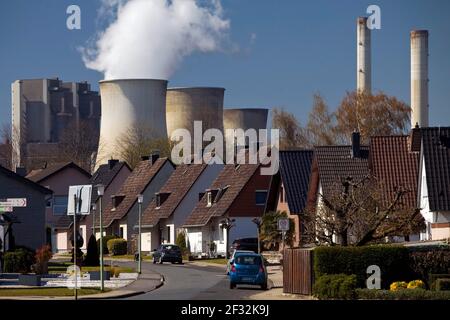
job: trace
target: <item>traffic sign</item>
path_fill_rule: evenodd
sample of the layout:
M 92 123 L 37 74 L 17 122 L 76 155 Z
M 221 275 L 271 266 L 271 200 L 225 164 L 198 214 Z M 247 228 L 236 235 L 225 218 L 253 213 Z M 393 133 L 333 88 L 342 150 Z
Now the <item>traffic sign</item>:
M 68 205 L 67 215 L 74 215 L 74 211 L 76 210 L 76 214 L 86 215 L 90 214 L 91 205 L 91 201 L 92 185 L 80 185 L 76 186 L 69 186 Z M 77 199 L 77 203 L 75 207 L 74 200 L 75 195 Z
M 0 207 L 26 207 L 27 205 L 27 199 L 25 198 L 10 198 L 6 199 L 1 199 L 0 202 Z
M 11 207 L 1 207 L 0 205 L 0 213 L 7 212 L 13 212 L 13 208 Z
M 283 231 L 288 231 L 289 229 L 289 219 L 287 218 L 281 218 L 277 220 L 278 224 L 278 230 Z

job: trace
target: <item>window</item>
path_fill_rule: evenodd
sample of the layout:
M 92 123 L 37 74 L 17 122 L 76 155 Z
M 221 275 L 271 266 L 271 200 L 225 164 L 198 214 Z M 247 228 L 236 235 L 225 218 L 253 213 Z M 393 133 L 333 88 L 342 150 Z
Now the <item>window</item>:
M 68 200 L 68 196 L 54 196 L 53 201 L 53 215 L 59 216 L 60 215 L 65 215 L 67 214 Z
M 260 206 L 264 206 L 266 202 L 267 192 L 267 190 L 258 190 L 257 189 L 255 198 L 256 202 L 256 205 Z
M 121 227 L 119 229 L 119 234 L 120 238 L 124 238 L 124 229 L 125 228 Z
M 160 208 L 161 204 L 161 199 L 160 194 L 156 194 L 155 201 L 156 203 L 156 207 L 157 209 Z
M 212 204 L 212 193 L 213 192 L 209 191 L 207 193 L 207 205 L 209 208 Z

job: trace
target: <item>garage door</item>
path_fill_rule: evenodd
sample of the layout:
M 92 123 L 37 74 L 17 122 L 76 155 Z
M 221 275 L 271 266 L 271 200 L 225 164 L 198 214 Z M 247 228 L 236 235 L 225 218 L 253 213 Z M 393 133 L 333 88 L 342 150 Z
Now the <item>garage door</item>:
M 142 239 L 141 241 L 142 247 L 142 251 L 146 251 L 150 252 L 151 250 L 151 232 L 144 232 L 140 235 L 142 235 Z

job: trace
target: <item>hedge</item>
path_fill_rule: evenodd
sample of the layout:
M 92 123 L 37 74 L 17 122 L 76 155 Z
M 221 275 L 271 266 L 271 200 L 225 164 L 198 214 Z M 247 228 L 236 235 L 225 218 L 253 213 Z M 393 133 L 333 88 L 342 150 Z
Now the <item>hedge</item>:
M 103 236 L 103 254 L 109 254 L 108 248 L 107 245 L 108 241 L 112 239 L 118 239 L 119 237 L 115 235 L 105 235 L 107 236 Z M 97 247 L 99 250 L 100 252 L 100 239 L 98 239 L 97 242 Z
M 108 251 L 111 255 L 115 256 L 119 255 L 123 255 L 127 254 L 127 242 L 125 239 L 119 238 L 117 239 L 110 239 L 107 243 Z
M 450 273 L 450 248 L 447 246 L 435 247 L 425 246 L 423 247 L 415 247 L 409 248 L 410 263 L 409 264 L 412 271 L 414 273 L 419 277 L 427 282 L 428 289 L 429 288 L 433 287 L 433 283 L 435 279 L 431 278 L 429 274 L 441 274 L 445 275 Z
M 404 281 L 414 280 L 414 275 L 410 272 L 409 263 L 409 252 L 406 247 L 397 245 L 372 245 L 374 246 L 352 247 L 319 247 L 314 250 L 314 270 L 315 278 L 318 279 L 322 276 L 328 274 L 343 274 L 356 276 L 356 286 L 360 288 L 366 287 L 367 269 L 370 265 L 376 265 L 380 267 L 381 271 L 381 282 L 382 288 L 388 288 L 392 282 L 403 280 Z
M 382 290 L 370 289 L 356 289 L 355 292 L 358 299 L 369 300 L 450 300 L 450 291 L 432 291 L 421 289 L 405 289 L 397 291 Z
M 355 294 L 356 284 L 357 280 L 355 275 L 334 274 L 332 275 L 323 275 L 318 278 L 314 284 L 313 291 L 315 296 L 322 300 L 323 299 L 355 299 Z
M 436 281 L 439 279 L 450 279 L 450 274 L 430 274 L 428 278 L 429 279 L 430 287 L 431 290 L 436 290 Z
M 4 255 L 4 273 L 28 273 L 31 271 L 31 267 L 35 262 L 35 257 L 33 251 L 26 249 L 22 248 L 11 252 L 6 252 Z
M 450 279 L 443 279 L 441 278 L 436 281 L 436 290 L 439 291 L 450 291 Z

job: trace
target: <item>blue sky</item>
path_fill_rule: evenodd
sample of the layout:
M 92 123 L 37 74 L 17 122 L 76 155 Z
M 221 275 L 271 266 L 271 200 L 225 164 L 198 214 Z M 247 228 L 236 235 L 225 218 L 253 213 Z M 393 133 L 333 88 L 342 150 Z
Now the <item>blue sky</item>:
M 221 0 L 226 16 L 231 22 L 231 40 L 239 46 L 239 52 L 203 54 L 198 53 L 187 57 L 170 80 L 169 86 L 222 86 L 226 88 L 225 107 L 283 107 L 296 115 L 301 122 L 305 121 L 311 107 L 312 95 L 318 91 L 325 97 L 331 109 L 335 108 L 346 92 L 355 88 L 356 78 L 356 18 L 366 14 L 366 8 L 371 4 L 379 5 L 382 13 L 382 28 L 372 32 L 372 85 L 374 91 L 382 90 L 409 103 L 410 99 L 410 62 L 409 31 L 413 29 L 428 29 L 430 33 L 430 93 L 430 125 L 450 125 L 450 0 L 400 0 L 392 1 L 320 0 L 310 1 L 288 0 Z M 97 82 L 103 78 L 102 74 L 85 68 L 77 48 L 83 45 L 96 31 L 97 10 L 100 4 L 99 0 L 16 0 L 0 2 L 0 124 L 10 122 L 10 83 L 17 79 L 52 77 L 57 76 L 66 81 L 89 81 L 94 89 L 98 89 Z M 80 5 L 82 12 L 82 30 L 69 31 L 66 27 L 66 7 L 71 4 Z M 252 34 L 257 35 L 252 42 Z

